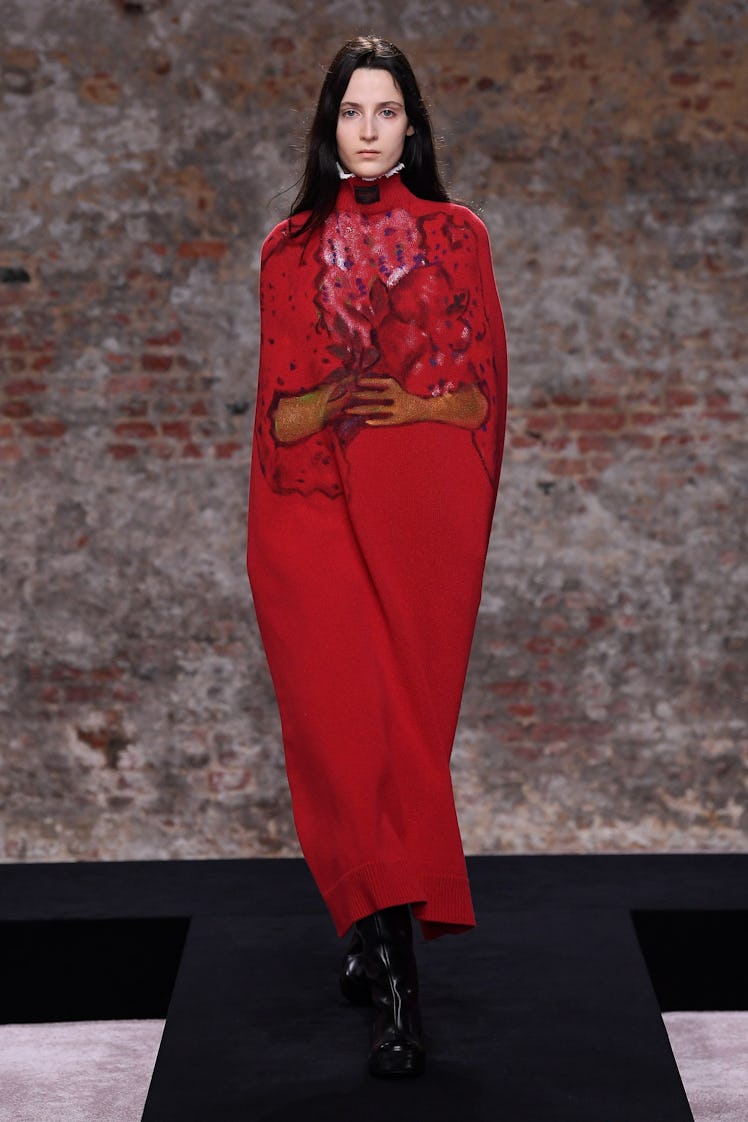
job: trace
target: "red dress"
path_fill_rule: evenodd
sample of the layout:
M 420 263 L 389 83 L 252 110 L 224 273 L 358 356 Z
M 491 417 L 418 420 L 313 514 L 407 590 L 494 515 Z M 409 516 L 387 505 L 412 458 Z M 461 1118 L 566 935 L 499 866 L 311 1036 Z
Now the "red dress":
M 303 851 L 339 934 L 373 910 L 410 901 L 427 938 L 475 925 L 453 795 L 449 764 L 480 593 L 502 454 L 506 408 L 506 347 L 487 234 L 482 222 L 465 207 L 415 198 L 396 175 L 370 184 L 355 179 L 343 181 L 333 215 L 309 236 L 291 237 L 286 221 L 273 230 L 263 246 L 261 276 L 261 348 L 248 519 L 248 568 L 257 616 L 279 706 L 295 822 Z M 309 436 L 279 430 L 279 409 L 291 416 L 312 391 L 366 376 L 394 378 L 409 394 L 432 398 L 479 392 L 485 403 L 483 416 L 468 427 L 434 420 L 372 428 L 363 417 L 342 413 Z

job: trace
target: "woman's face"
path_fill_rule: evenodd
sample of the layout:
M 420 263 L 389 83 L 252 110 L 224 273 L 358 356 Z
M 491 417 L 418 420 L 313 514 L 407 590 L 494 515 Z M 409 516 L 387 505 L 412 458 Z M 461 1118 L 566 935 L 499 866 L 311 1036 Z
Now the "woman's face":
M 346 170 L 362 177 L 377 177 L 391 170 L 400 161 L 406 136 L 414 132 L 406 117 L 403 98 L 391 74 L 387 70 L 360 68 L 353 72 L 339 108 L 336 135 L 339 160 Z

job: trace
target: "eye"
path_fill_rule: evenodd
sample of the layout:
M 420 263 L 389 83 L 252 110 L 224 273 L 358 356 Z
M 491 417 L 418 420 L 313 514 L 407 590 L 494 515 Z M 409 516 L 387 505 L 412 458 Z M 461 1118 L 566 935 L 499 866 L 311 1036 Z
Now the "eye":
M 396 111 L 392 109 L 388 108 L 384 108 L 382 111 L 382 115 L 388 118 L 396 117 Z
M 341 111 L 340 117 L 350 119 L 356 115 L 356 111 L 350 108 Z

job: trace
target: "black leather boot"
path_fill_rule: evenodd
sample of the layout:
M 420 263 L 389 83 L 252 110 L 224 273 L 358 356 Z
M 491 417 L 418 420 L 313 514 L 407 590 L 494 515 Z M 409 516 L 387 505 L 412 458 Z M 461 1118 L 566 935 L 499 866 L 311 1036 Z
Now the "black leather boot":
M 364 967 L 370 983 L 375 1016 L 372 1026 L 369 1071 L 375 1076 L 416 1076 L 423 1072 L 425 1063 L 418 998 L 417 966 L 413 949 L 410 913 L 407 904 L 381 910 L 357 922 L 355 928 L 362 941 Z
M 364 964 L 363 943 L 359 934 L 354 926 L 350 945 L 342 960 L 339 982 L 342 994 L 351 1004 L 359 1006 L 370 1005 L 372 1000 L 371 985 L 367 976 Z

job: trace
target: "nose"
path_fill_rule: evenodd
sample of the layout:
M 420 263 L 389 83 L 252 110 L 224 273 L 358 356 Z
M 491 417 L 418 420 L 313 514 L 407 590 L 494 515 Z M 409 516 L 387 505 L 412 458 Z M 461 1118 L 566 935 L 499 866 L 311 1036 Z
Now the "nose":
M 376 117 L 374 113 L 367 113 L 361 115 L 361 125 L 360 134 L 362 140 L 372 140 L 376 138 L 377 134 L 377 130 Z

